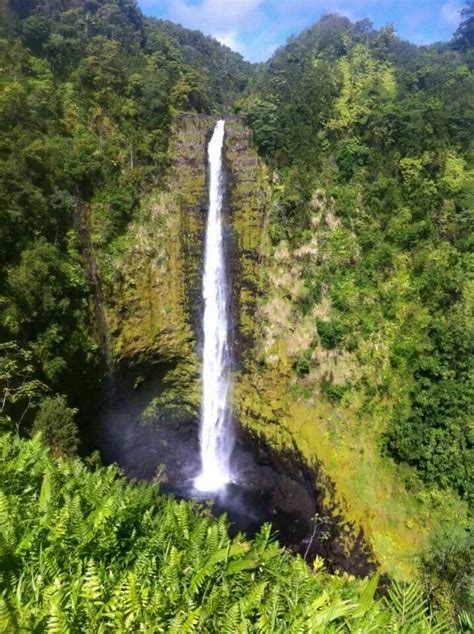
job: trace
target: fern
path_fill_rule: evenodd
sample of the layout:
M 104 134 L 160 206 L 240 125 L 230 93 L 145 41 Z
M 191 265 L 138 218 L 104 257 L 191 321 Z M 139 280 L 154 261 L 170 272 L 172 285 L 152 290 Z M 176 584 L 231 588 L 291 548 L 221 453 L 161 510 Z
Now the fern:
M 222 562 L 227 563 L 230 558 L 246 553 L 249 549 L 249 545 L 246 542 L 230 544 L 230 543 L 224 548 L 222 548 L 213 554 L 208 560 L 195 574 L 190 584 L 190 591 L 192 595 L 198 592 L 201 588 L 205 580 L 213 574 L 217 565 Z
M 187 506 L 182 502 L 176 505 L 175 512 L 176 523 L 180 530 L 183 539 L 188 540 L 190 536 L 190 525 L 189 510 Z
M 4 595 L 0 595 L 0 633 L 8 633 L 16 631 L 16 620 L 10 605 L 8 601 Z
M 90 472 L 78 461 L 52 460 L 36 441 L 0 438 L 0 518 L 0 631 L 103 632 L 150 632 L 248 633 L 287 632 L 292 634 L 318 632 L 341 632 L 419 634 L 448 632 L 446 625 L 429 612 L 419 586 L 393 585 L 386 599 L 375 599 L 376 579 L 360 581 L 328 574 L 318 565 L 311 571 L 301 558 L 294 558 L 274 541 L 270 527 L 265 525 L 253 541 L 244 541 L 241 536 L 230 540 L 225 518 L 214 519 L 194 505 L 159 496 L 151 485 L 127 484 L 114 467 Z
M 180 614 L 171 622 L 169 630 L 169 634 L 191 634 L 195 632 L 200 632 L 197 628 L 198 624 L 200 620 L 200 608 L 196 608 L 196 609 L 189 612 Z
M 8 523 L 10 519 L 10 515 L 9 502 L 6 494 L 0 489 L 0 526 L 4 527 L 3 526 Z
M 47 620 L 46 631 L 49 634 L 67 634 L 70 630 L 68 626 L 66 617 L 63 612 L 60 605 L 59 600 L 52 600 L 50 607 L 50 613 Z
M 238 626 L 241 619 L 240 617 L 241 613 L 239 604 L 234 604 L 228 611 L 223 621 L 222 628 L 222 634 L 235 634 L 238 630 Z
M 84 579 L 82 587 L 81 595 L 86 602 L 95 605 L 100 605 L 102 596 L 102 587 L 96 568 L 94 561 L 90 560 L 87 565 L 84 575 Z
M 167 593 L 171 601 L 176 601 L 180 594 L 180 573 L 182 561 L 182 553 L 174 546 L 172 546 L 165 565 L 162 569 L 161 574 L 161 582 Z
M 400 632 L 409 632 L 412 625 L 425 619 L 427 611 L 426 599 L 424 597 L 420 586 L 418 582 L 403 585 L 394 581 L 388 591 L 388 596 L 390 600 L 390 608 L 394 611 L 396 619 L 395 623 Z
M 49 504 L 51 500 L 51 479 L 50 472 L 48 469 L 44 474 L 42 482 L 39 497 L 38 506 L 40 512 L 45 513 L 48 509 Z

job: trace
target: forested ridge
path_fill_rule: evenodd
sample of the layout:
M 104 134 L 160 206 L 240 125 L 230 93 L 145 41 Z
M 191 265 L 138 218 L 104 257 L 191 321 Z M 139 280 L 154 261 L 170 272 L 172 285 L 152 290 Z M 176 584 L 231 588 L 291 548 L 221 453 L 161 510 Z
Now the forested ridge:
M 391 27 L 376 29 L 369 23 L 329 14 L 278 49 L 268 63 L 253 65 L 213 39 L 169 22 L 144 17 L 132 0 L 12 0 L 0 6 L 0 463 L 0 631 L 170 631 L 433 632 L 467 631 L 471 628 L 473 540 L 469 526 L 473 491 L 473 295 L 472 242 L 474 190 L 473 154 L 473 2 L 465 6 L 462 23 L 450 42 L 418 47 L 399 39 Z M 288 294 L 294 320 L 312 324 L 305 343 L 291 359 L 293 400 L 304 402 L 316 397 L 343 412 L 348 403 L 357 403 L 359 423 L 382 461 L 396 466 L 409 496 L 443 510 L 453 500 L 453 516 L 416 563 L 416 578 L 409 585 L 386 579 L 382 595 L 375 594 L 378 578 L 369 581 L 325 572 L 323 561 L 307 564 L 278 547 L 265 526 L 255 539 L 229 538 L 225 519 L 213 519 L 204 508 L 160 495 L 157 486 L 126 482 L 115 467 L 100 467 L 97 455 L 88 456 L 88 433 L 107 397 L 111 372 L 106 325 L 101 314 L 101 289 L 111 274 L 97 255 L 119 253 L 144 196 L 170 189 L 171 139 L 177 118 L 187 113 L 238 115 L 246 122 L 269 176 L 268 249 L 265 262 L 297 262 L 303 285 L 297 295 Z M 356 378 L 339 377 L 320 369 L 324 355 L 352 359 Z M 257 299 L 263 307 L 273 299 L 268 283 Z

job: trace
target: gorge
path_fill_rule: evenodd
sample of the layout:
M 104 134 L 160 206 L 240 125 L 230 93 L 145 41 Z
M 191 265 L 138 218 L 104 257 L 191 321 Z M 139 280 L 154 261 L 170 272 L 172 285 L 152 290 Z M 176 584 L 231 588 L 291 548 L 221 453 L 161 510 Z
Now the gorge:
M 238 416 L 241 386 L 254 352 L 248 324 L 255 324 L 254 268 L 269 202 L 262 194 L 261 165 L 251 145 L 250 132 L 239 117 L 227 116 L 226 131 L 215 128 L 215 118 L 201 115 L 183 115 L 177 120 L 174 136 L 176 162 L 171 182 L 178 183 L 180 221 L 174 226 L 181 228 L 177 238 L 182 257 L 171 265 L 180 279 L 162 272 L 152 293 L 160 303 L 164 297 L 171 299 L 170 312 L 148 311 L 141 316 L 151 321 L 149 334 L 144 330 L 139 341 L 125 320 L 111 340 L 124 352 L 115 351 L 117 391 L 106 410 L 97 443 L 104 461 L 118 463 L 130 477 L 158 481 L 162 490 L 184 499 L 212 500 L 215 514 L 227 512 L 232 529 L 254 535 L 263 523 L 270 522 L 279 539 L 293 551 L 309 557 L 323 555 L 330 569 L 343 569 L 362 576 L 375 569 L 375 558 L 360 526 L 346 519 L 337 501 L 326 493 L 333 488 L 316 460 L 307 465 L 294 447 L 277 448 L 252 432 Z M 131 367 L 121 365 L 120 355 L 133 359 L 127 348 L 144 347 L 138 354 L 153 357 L 149 336 L 160 337 L 156 360 L 148 365 L 134 362 Z M 206 333 L 211 333 L 207 343 L 210 409 L 205 413 Z M 141 282 L 135 276 L 134 285 L 141 298 L 150 294 L 148 274 Z M 132 260 L 129 254 L 119 264 L 123 284 L 127 285 L 127 263 Z M 231 369 L 234 375 L 235 402 L 227 402 Z M 133 273 L 140 269 L 140 253 L 134 251 Z M 204 485 L 196 484 L 207 467 L 210 474 Z M 206 300 L 213 302 L 206 330 Z M 136 315 L 136 310 L 120 308 L 124 315 Z M 179 318 L 189 328 L 184 339 Z M 173 317 L 171 322 L 159 322 L 169 314 Z M 184 400 L 195 394 L 194 404 Z M 184 359 L 183 348 L 190 351 Z M 149 258 L 146 246 L 143 254 Z
M 165 631 L 180 633 L 330 631 L 465 632 L 472 628 L 473 385 L 472 380 L 472 210 L 474 206 L 472 8 L 469 2 L 452 40 L 419 47 L 399 38 L 393 28 L 329 13 L 281 46 L 266 63 L 253 64 L 212 38 L 173 23 L 144 16 L 133 0 L 6 0 L 0 12 L 0 631 L 110 632 Z

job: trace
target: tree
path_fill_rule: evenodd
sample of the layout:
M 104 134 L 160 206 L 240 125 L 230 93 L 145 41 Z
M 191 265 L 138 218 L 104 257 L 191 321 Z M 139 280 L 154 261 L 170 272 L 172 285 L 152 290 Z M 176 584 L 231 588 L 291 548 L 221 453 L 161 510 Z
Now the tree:
M 78 432 L 77 426 L 74 419 L 78 409 L 68 408 L 66 397 L 62 395 L 57 395 L 54 397 L 47 397 L 42 401 L 33 423 L 31 433 L 34 435 L 40 433 L 43 443 L 51 449 L 54 455 L 70 457 L 76 454 L 79 443 Z
M 0 428 L 15 429 L 18 433 L 22 423 L 29 411 L 37 405 L 40 400 L 48 391 L 48 387 L 42 382 L 36 378 L 33 364 L 31 351 L 20 348 L 15 341 L 0 343 Z
M 462 52 L 466 52 L 474 47 L 474 1 L 470 0 L 462 10 L 461 13 L 462 20 L 453 37 L 453 48 Z

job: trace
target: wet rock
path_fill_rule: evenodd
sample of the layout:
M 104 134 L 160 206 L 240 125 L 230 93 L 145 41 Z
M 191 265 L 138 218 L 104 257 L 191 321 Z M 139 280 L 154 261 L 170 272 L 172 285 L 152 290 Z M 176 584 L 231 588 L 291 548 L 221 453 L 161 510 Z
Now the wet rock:
M 231 526 L 231 532 L 246 531 L 250 536 L 255 534 L 264 522 L 270 522 L 280 542 L 293 552 L 303 555 L 310 562 L 318 555 L 324 558 L 328 570 L 343 570 L 362 577 L 375 570 L 376 564 L 362 533 L 357 528 L 347 524 L 340 512 L 324 503 L 325 491 L 316 484 L 319 478 L 318 467 L 308 468 L 296 453 L 290 451 L 276 452 L 268 447 L 263 440 L 240 432 L 232 459 L 235 481 L 213 500 L 213 509 L 216 514 L 227 512 Z M 151 388 L 145 386 L 130 398 L 116 403 L 115 407 L 109 410 L 103 424 L 100 444 L 103 458 L 107 463 L 116 462 L 129 477 L 155 481 L 158 473 L 161 491 L 187 499 L 200 497 L 193 487 L 193 480 L 200 470 L 198 426 L 196 419 L 173 421 L 150 421 L 146 425 L 139 418 Z

